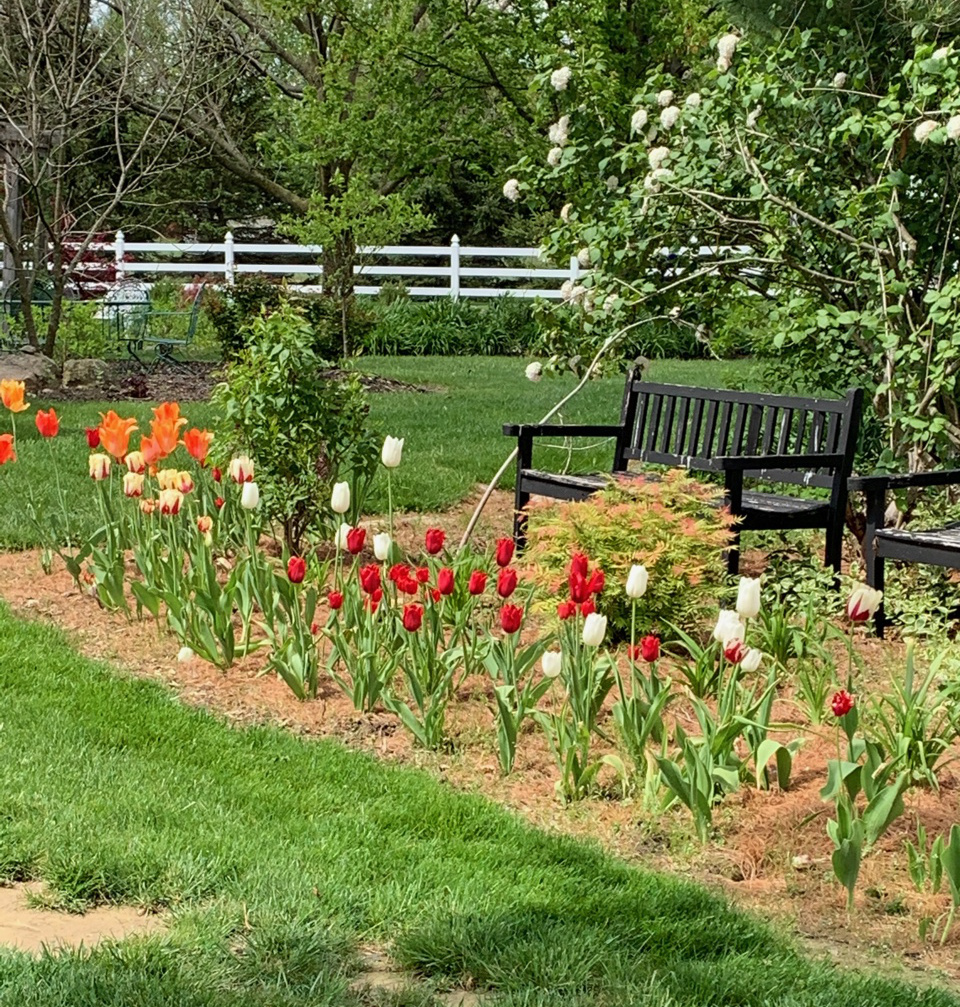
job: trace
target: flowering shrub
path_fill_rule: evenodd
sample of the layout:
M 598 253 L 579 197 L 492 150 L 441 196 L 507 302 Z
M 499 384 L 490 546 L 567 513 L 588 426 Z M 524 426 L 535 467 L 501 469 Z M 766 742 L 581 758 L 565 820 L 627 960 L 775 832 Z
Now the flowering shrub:
M 625 590 L 628 572 L 634 563 L 643 563 L 650 575 L 650 589 L 638 604 L 637 616 L 643 629 L 670 633 L 672 626 L 691 629 L 698 626 L 703 609 L 710 604 L 723 574 L 722 553 L 730 540 L 731 519 L 727 510 L 710 505 L 718 500 L 715 489 L 688 477 L 683 471 L 672 470 L 659 477 L 634 477 L 614 480 L 608 488 L 583 501 L 539 504 L 531 506 L 526 557 L 532 568 L 535 583 L 553 593 L 564 578 L 570 554 L 577 549 L 594 558 L 607 575 L 609 585 L 596 604 L 607 616 L 617 637 L 625 637 L 630 623 L 631 606 Z

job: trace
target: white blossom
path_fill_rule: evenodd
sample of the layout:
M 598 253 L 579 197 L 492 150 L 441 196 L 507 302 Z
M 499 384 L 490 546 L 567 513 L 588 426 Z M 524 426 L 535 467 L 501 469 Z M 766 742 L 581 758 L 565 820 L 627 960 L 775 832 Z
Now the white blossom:
M 689 107 L 695 108 L 701 104 L 701 95 L 697 92 L 692 92 L 686 99 L 685 104 Z
M 644 179 L 644 187 L 648 192 L 655 193 L 660 191 L 660 186 L 655 176 L 655 173 L 651 172 L 646 175 Z
M 632 600 L 640 599 L 645 593 L 647 589 L 649 581 L 649 573 L 643 564 L 635 564 L 631 566 L 626 582 L 626 596 Z
M 549 141 L 556 146 L 564 146 L 568 138 L 570 116 L 564 115 L 555 123 L 550 126 L 548 132 Z
M 675 93 L 669 89 L 664 89 L 657 94 L 657 104 L 662 107 L 666 107 L 672 104 L 675 98 Z
M 682 310 L 680 305 L 675 305 L 669 310 L 668 316 L 671 320 L 675 320 L 679 319 Z
M 670 129 L 676 124 L 680 117 L 680 109 L 676 106 L 672 105 L 663 109 L 660 115 L 660 123 L 664 129 Z
M 654 180 L 658 183 L 667 181 L 673 178 L 674 174 L 670 169 L 661 167 L 656 169 L 651 173 Z
M 670 157 L 670 152 L 667 147 L 661 146 L 650 151 L 648 155 L 648 159 L 651 169 L 655 171 L 662 166 L 665 161 Z
M 960 115 L 954 115 L 949 120 L 946 127 L 947 136 L 952 140 L 956 140 L 960 139 Z
M 591 256 L 589 247 L 582 247 L 577 254 L 577 259 L 581 267 L 585 268 L 589 268 L 591 264 Z
M 718 641 L 725 647 L 730 640 L 735 639 L 743 640 L 745 628 L 737 612 L 730 610 L 720 610 L 715 628 L 713 632 L 713 638 Z
M 753 648 L 749 648 L 745 656 L 741 661 L 740 666 L 742 671 L 746 673 L 752 673 L 757 671 L 760 667 L 763 655 L 760 650 Z
M 545 652 L 542 657 L 541 662 L 543 673 L 546 678 L 554 678 L 558 677 L 562 669 L 562 655 L 561 651 L 554 651 L 550 650 Z
M 611 192 L 616 190 L 619 186 L 619 177 L 612 175 L 606 178 L 605 183 L 607 190 Z
M 559 214 L 562 221 L 566 223 L 569 222 L 570 214 L 573 208 L 573 204 L 568 202 L 561 209 Z
M 636 134 L 642 131 L 646 125 L 648 120 L 648 114 L 646 110 L 641 108 L 635 111 L 631 119 L 631 131 Z
M 553 71 L 550 78 L 551 86 L 557 91 L 565 91 L 572 77 L 572 69 L 566 65 Z
M 611 293 L 604 299 L 602 307 L 604 312 L 609 313 L 613 311 L 616 307 L 618 298 L 616 294 Z
M 944 60 L 948 58 L 950 54 L 950 48 L 946 46 L 936 49 L 932 55 L 932 59 L 937 60 Z
M 177 656 L 178 662 L 182 663 L 191 661 L 195 656 L 194 651 L 188 646 L 182 646 L 179 650 Z
M 731 61 L 736 51 L 739 41 L 739 37 L 733 33 L 727 33 L 718 40 L 717 46 L 719 58 Z
M 579 304 L 584 298 L 587 292 L 586 287 L 578 284 L 575 285 L 572 280 L 567 280 L 562 284 L 560 289 L 563 301 L 568 303 Z
M 724 73 L 730 69 L 731 64 L 731 60 L 721 55 L 717 60 L 717 68 L 719 72 Z
M 564 302 L 568 302 L 571 298 L 571 294 L 574 286 L 573 280 L 567 279 L 561 285 L 560 289 L 561 297 Z
M 547 156 L 547 161 L 548 165 L 555 167 L 559 165 L 563 151 L 561 146 L 555 146 L 550 149 Z
M 843 89 L 846 85 L 848 79 L 848 75 L 842 71 L 835 74 L 832 81 L 832 86 L 837 89 Z
M 914 138 L 921 143 L 925 143 L 932 133 L 938 128 L 939 124 L 934 119 L 925 119 L 917 125 L 914 131 Z
M 754 110 L 749 113 L 746 120 L 746 126 L 749 130 L 755 128 L 762 112 L 762 106 L 757 106 Z
M 503 196 L 512 202 L 516 202 L 520 196 L 520 187 L 519 182 L 516 178 L 511 178 L 503 186 Z
M 525 369 L 525 375 L 528 380 L 532 382 L 539 382 L 542 376 L 542 363 L 535 361 L 529 364 Z

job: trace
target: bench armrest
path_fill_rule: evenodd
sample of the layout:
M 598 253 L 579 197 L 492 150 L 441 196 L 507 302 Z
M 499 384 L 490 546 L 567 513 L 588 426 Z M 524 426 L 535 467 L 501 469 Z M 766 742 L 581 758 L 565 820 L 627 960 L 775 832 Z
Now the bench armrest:
M 892 489 L 949 485 L 960 483 L 960 469 L 933 472 L 913 473 L 899 473 L 887 475 L 855 476 L 848 479 L 848 486 L 851 491 L 876 492 Z
M 722 471 L 757 471 L 775 469 L 796 469 L 834 467 L 841 465 L 844 460 L 844 455 L 837 453 L 823 453 L 819 454 L 802 454 L 730 456 L 719 457 L 715 460 Z
M 617 436 L 621 431 L 621 426 L 609 424 L 545 424 L 541 425 L 531 424 L 506 424 L 502 427 L 504 436 L 513 437 L 519 437 L 523 433 L 532 436 Z

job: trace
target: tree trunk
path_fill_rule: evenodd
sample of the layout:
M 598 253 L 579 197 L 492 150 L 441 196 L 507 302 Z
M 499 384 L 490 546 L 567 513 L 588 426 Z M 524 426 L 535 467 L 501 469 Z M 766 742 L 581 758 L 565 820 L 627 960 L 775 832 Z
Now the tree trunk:
M 356 242 L 352 231 L 345 231 L 332 243 L 325 246 L 322 259 L 324 293 L 337 305 L 340 322 L 340 332 L 343 358 L 349 357 L 353 350 L 349 327 L 349 310 L 355 287 L 354 269 L 357 258 Z

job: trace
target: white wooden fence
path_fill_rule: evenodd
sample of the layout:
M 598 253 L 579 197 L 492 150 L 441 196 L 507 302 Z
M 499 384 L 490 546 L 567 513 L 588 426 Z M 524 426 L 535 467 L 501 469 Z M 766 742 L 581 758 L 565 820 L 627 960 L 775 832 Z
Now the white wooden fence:
M 574 256 L 566 270 L 542 266 L 538 248 L 462 246 L 455 235 L 448 246 L 402 246 L 360 247 L 361 264 L 353 270 L 360 278 L 401 278 L 409 294 L 416 297 L 487 298 L 503 296 L 560 300 L 563 280 L 576 281 L 582 269 Z M 322 289 L 321 246 L 236 242 L 228 231 L 221 242 L 205 243 L 128 242 L 119 230 L 113 242 L 99 243 L 92 247 L 114 256 L 118 280 L 163 274 L 190 276 L 219 274 L 231 286 L 241 273 L 271 274 L 288 278 L 302 291 L 318 292 Z M 380 283 L 358 283 L 355 289 L 359 294 L 377 294 L 381 289 Z M 426 259 L 437 264 L 397 263 L 397 260 Z M 481 279 L 495 281 L 490 285 L 469 285 L 469 281 Z

